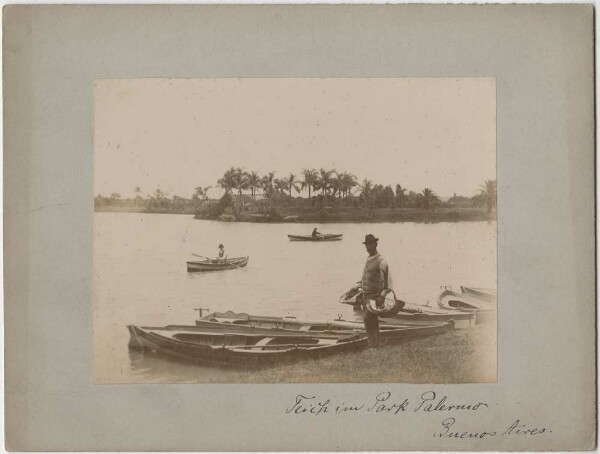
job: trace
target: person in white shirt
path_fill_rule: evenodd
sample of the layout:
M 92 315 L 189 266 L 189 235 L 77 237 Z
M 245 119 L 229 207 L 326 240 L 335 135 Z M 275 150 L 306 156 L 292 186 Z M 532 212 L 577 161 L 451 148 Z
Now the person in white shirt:
M 364 268 L 361 283 L 362 290 L 363 316 L 365 327 L 370 346 L 377 347 L 379 342 L 379 324 L 378 315 L 369 310 L 369 301 L 375 300 L 378 307 L 383 305 L 384 301 L 381 295 L 382 290 L 389 288 L 389 268 L 387 263 L 377 250 L 378 240 L 374 235 L 369 234 L 365 236 L 364 244 L 368 253 L 368 257 Z
M 219 261 L 222 261 L 226 259 L 224 246 L 223 244 L 219 244 L 218 249 L 218 255 L 217 257 Z

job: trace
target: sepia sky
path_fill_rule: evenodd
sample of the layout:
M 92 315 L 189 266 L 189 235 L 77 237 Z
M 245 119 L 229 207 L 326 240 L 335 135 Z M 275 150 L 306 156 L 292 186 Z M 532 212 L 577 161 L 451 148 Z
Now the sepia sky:
M 402 186 L 415 191 L 428 187 L 442 197 L 457 195 L 473 196 L 486 179 L 496 179 L 496 115 L 495 78 L 343 79 L 308 79 L 137 79 L 96 81 L 94 133 L 95 169 L 94 194 L 120 193 L 122 197 L 132 197 L 134 186 L 140 186 L 144 195 L 158 188 L 169 194 L 190 197 L 196 186 L 216 186 L 216 181 L 231 165 L 264 174 L 273 170 L 278 178 L 286 177 L 290 172 L 300 176 L 303 168 L 333 168 L 355 174 L 359 180 L 367 178 L 376 183 Z

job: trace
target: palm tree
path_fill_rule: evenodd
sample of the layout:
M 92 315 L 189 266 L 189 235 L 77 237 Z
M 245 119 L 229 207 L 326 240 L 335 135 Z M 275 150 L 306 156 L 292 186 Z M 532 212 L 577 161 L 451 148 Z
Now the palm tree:
M 358 186 L 358 184 L 357 177 L 353 174 L 346 174 L 346 178 L 347 196 L 351 196 L 354 189 L 354 187 Z
M 288 189 L 288 184 L 286 179 L 274 179 L 273 181 L 273 185 L 276 190 L 282 193 L 285 193 Z
M 351 194 L 353 188 L 358 184 L 354 175 L 346 172 L 341 172 L 343 173 L 338 174 L 338 178 L 340 181 L 340 185 L 341 193 L 345 199 L 347 197 Z
M 326 195 L 330 188 L 331 182 L 331 177 L 335 170 L 325 170 L 321 168 L 318 175 L 317 180 L 317 187 L 322 190 L 322 195 Z
M 338 199 L 342 200 L 341 199 L 343 180 L 341 176 L 341 173 L 337 173 L 331 177 L 330 182 L 330 187 L 332 191 L 332 195 L 335 199 L 336 194 L 338 195 Z
M 314 189 L 317 182 L 317 174 L 316 170 L 312 169 L 303 169 L 302 173 L 304 178 L 301 184 L 302 189 L 308 188 L 309 196 L 309 201 L 311 198 L 311 190 Z
M 300 191 L 299 187 L 299 183 L 296 181 L 296 177 L 294 174 L 290 174 L 287 179 L 283 180 L 286 182 L 289 192 L 289 196 L 292 197 L 292 189 L 295 189 L 298 194 Z
M 233 188 L 238 190 L 238 195 L 241 196 L 244 189 L 248 189 L 248 175 L 243 169 L 238 167 L 238 168 L 233 169 L 232 175 L 232 179 L 234 184 Z
M 424 208 L 428 209 L 432 209 L 441 202 L 441 201 L 437 195 L 429 188 L 424 188 L 421 193 L 422 197 L 422 200 Z
M 248 175 L 247 179 L 247 183 L 251 190 L 251 196 L 254 201 L 255 197 L 255 190 L 260 184 L 261 180 L 257 172 L 254 171 L 249 174 Z
M 267 198 L 271 198 L 274 188 L 274 183 L 273 185 L 275 172 L 269 172 L 268 174 L 263 177 L 262 178 L 260 184 L 264 191 Z
M 484 184 L 480 186 L 480 196 L 484 205 L 487 207 L 487 213 L 491 212 L 492 208 L 495 208 L 497 204 L 497 187 L 496 180 L 486 180 Z

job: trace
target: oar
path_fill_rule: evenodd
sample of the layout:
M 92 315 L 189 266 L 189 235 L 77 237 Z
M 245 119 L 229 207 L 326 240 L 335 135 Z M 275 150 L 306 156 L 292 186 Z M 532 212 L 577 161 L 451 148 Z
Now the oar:
M 233 266 L 244 271 L 248 271 L 247 270 L 231 262 L 229 262 L 225 261 L 225 263 Z M 204 256 L 198 254 L 192 253 L 191 255 L 196 257 L 203 258 L 210 260 L 214 260 L 212 258 Z

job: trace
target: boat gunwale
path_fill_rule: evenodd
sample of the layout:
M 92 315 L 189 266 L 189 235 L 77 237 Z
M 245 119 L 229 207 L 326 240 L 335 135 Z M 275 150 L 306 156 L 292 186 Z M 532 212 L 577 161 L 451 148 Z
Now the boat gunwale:
M 344 234 L 321 234 L 320 236 L 314 237 L 311 235 L 299 235 L 287 234 L 289 241 L 299 241 L 316 242 L 333 241 L 337 241 L 342 239 Z

